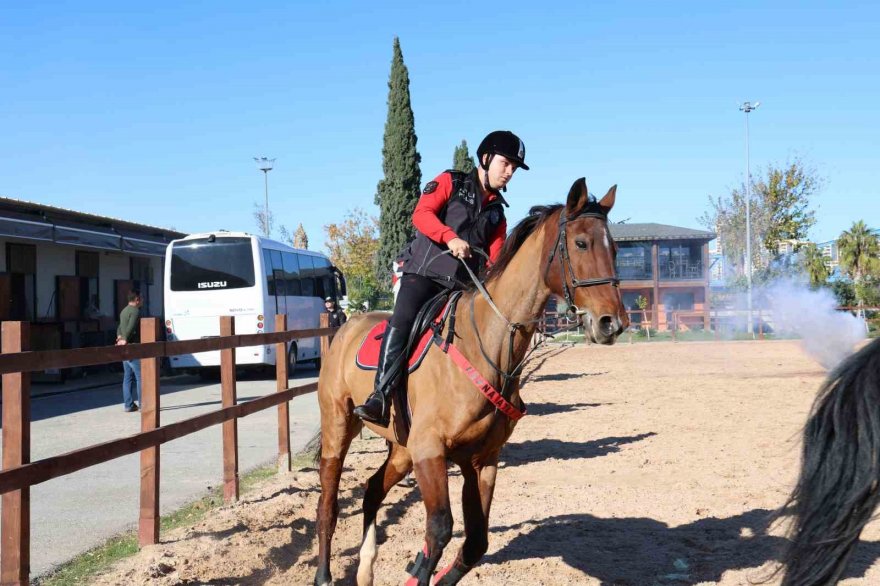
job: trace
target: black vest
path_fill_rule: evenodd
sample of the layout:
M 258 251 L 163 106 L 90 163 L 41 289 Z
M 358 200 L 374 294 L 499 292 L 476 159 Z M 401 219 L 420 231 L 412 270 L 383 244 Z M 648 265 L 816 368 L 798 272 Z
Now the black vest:
M 445 171 L 452 176 L 452 192 L 446 206 L 437 214 L 440 220 L 473 248 L 482 249 L 486 254 L 492 236 L 505 218 L 503 206 L 509 205 L 499 193 L 496 199 L 483 206 L 478 174 L 476 169 L 469 174 L 454 170 Z M 455 287 L 457 281 L 468 282 L 469 278 L 460 261 L 449 254 L 441 254 L 449 248 L 445 245 L 436 243 L 419 231 L 398 259 L 403 261 L 402 272 L 413 273 L 425 276 L 449 287 Z M 485 266 L 485 257 L 473 252 L 471 258 L 466 261 L 474 273 L 479 273 L 481 267 Z

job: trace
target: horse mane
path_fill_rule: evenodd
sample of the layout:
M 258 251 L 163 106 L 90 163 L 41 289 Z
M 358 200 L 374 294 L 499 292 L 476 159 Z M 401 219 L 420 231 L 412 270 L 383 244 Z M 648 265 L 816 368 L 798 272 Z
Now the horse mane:
M 563 203 L 550 205 L 534 206 L 529 210 L 528 215 L 517 224 L 507 237 L 498 258 L 489 270 L 486 279 L 487 283 L 498 277 L 505 269 L 527 238 L 555 212 L 563 207 Z

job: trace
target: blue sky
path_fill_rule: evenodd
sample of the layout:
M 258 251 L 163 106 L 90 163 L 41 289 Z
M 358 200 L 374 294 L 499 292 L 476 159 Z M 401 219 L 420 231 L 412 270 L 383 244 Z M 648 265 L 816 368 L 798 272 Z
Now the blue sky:
M 302 221 L 314 248 L 323 248 L 323 228 L 357 206 L 377 214 L 372 198 L 382 174 L 381 151 L 393 36 L 399 35 L 409 72 L 424 183 L 451 164 L 453 149 L 464 138 L 473 149 L 487 131 L 508 127 L 524 139 L 531 171 L 518 173 L 508 191 L 510 221 L 521 219 L 530 205 L 561 201 L 574 179 L 584 176 L 597 196 L 618 183 L 618 204 L 611 218 L 697 227 L 709 194 L 722 194 L 743 180 L 745 167 L 744 120 L 738 102 L 760 100 L 763 106 L 751 115 L 752 170 L 798 155 L 817 169 L 825 184 L 813 202 L 819 218 L 812 237 L 831 240 L 858 218 L 880 227 L 880 40 L 880 4 L 864 2 L 619 3 L 451 2 L 267 2 L 254 4 L 209 2 L 95 3 L 54 2 L 4 4 L 0 18 L 0 194 L 192 232 L 222 228 L 254 231 L 253 202 L 263 201 L 263 178 L 250 157 L 260 155 L 278 158 L 269 178 L 270 206 L 281 223 L 294 227 Z

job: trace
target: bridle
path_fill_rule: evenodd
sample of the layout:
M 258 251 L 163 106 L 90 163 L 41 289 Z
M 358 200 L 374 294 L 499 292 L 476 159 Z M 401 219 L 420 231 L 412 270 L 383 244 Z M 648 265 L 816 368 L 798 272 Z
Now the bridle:
M 590 202 L 587 207 L 575 216 L 567 217 L 564 208 L 560 212 L 559 228 L 557 238 L 548 258 L 544 278 L 546 279 L 558 250 L 563 290 L 569 311 L 578 316 L 573 325 L 563 330 L 572 329 L 581 325 L 581 317 L 588 311 L 579 309 L 574 304 L 571 289 L 566 279 L 566 269 L 571 278 L 570 286 L 574 289 L 608 284 L 619 288 L 619 278 L 615 275 L 589 279 L 579 279 L 575 276 L 568 249 L 565 229 L 568 222 L 583 218 L 594 218 L 602 220 L 607 225 L 607 213 L 595 202 Z M 484 286 L 464 260 L 461 261 L 477 290 L 497 316 L 507 324 L 508 336 L 508 370 L 503 369 L 491 359 L 485 349 L 476 321 L 476 314 L 474 306 L 476 295 L 470 297 L 470 318 L 472 327 L 475 333 L 480 351 L 487 363 L 500 375 L 502 381 L 501 396 L 506 397 L 508 384 L 519 377 L 527 360 L 540 344 L 533 346 L 517 364 L 513 365 L 513 356 L 514 338 L 517 331 L 524 330 L 528 324 L 540 322 L 543 318 L 537 318 L 524 323 L 512 322 L 501 312 Z M 483 250 L 471 249 L 489 261 L 489 257 Z
M 566 223 L 582 218 L 595 218 L 603 221 L 607 230 L 607 213 L 595 202 L 590 202 L 581 212 L 574 216 L 568 216 L 564 207 L 560 212 L 558 233 L 556 242 L 550 252 L 545 271 L 545 281 L 558 251 L 561 275 L 561 282 L 568 311 L 577 315 L 582 315 L 587 312 L 578 308 L 574 303 L 572 289 L 609 284 L 615 287 L 619 287 L 619 279 L 615 272 L 612 276 L 587 279 L 578 279 L 574 272 L 568 249 L 566 234 Z M 570 279 L 570 284 L 566 278 L 566 266 Z

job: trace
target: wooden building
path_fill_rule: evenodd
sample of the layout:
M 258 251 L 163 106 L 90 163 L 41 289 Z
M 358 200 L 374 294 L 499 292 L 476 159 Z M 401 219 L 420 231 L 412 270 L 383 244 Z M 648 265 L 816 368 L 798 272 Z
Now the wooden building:
M 637 299 L 641 296 L 648 300 L 645 313 L 630 314 L 634 324 L 644 319 L 650 320 L 653 329 L 669 329 L 672 325 L 674 311 L 683 312 L 678 322 L 681 327 L 709 328 L 709 242 L 717 236 L 712 232 L 654 223 L 610 224 L 612 234 L 618 246 L 617 267 L 623 301 L 628 310 L 639 311 Z

